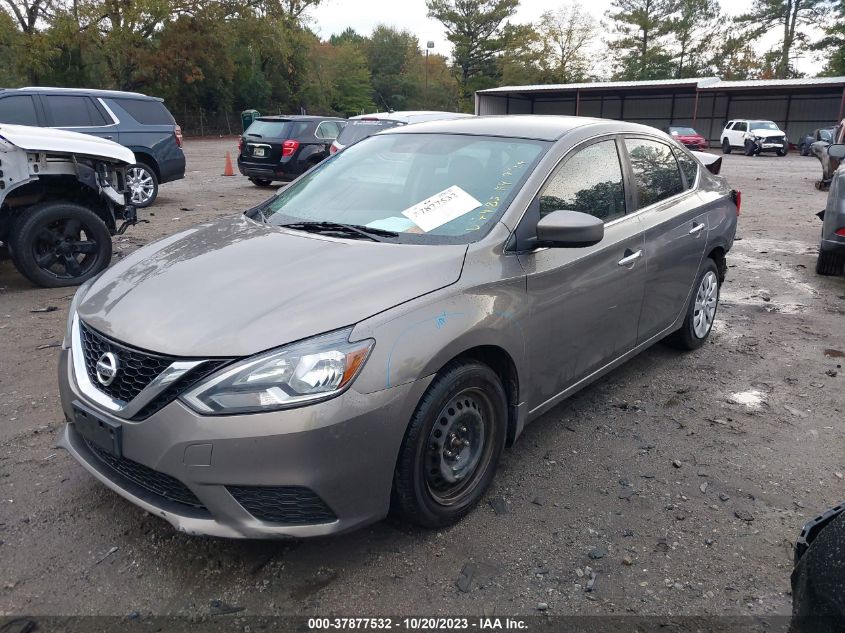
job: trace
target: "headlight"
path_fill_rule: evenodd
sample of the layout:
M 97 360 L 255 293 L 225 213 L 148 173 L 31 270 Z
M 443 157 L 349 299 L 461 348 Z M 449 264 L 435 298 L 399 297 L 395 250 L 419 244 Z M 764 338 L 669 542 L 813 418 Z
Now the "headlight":
M 68 349 L 71 343 L 73 319 L 77 311 L 79 303 L 84 299 L 93 284 L 99 276 L 99 274 L 84 283 L 78 288 L 71 301 L 67 317 L 65 337 L 62 342 L 62 349 Z
M 181 397 L 182 401 L 200 414 L 217 415 L 270 411 L 293 407 L 337 396 L 348 386 L 362 368 L 375 342 L 370 339 L 353 343 L 347 342 L 351 328 L 302 341 L 243 360 L 209 377 Z

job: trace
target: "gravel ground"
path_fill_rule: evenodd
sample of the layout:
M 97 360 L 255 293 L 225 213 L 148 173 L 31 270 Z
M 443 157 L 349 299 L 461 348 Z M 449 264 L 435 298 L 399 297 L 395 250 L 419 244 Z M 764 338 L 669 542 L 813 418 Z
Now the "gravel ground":
M 658 344 L 532 424 L 514 448 L 507 450 L 487 500 L 460 524 L 439 532 L 424 532 L 388 520 L 347 536 L 300 542 L 229 541 L 185 536 L 104 488 L 55 445 L 62 422 L 56 382 L 57 346 L 62 339 L 71 289 L 46 290 L 32 287 L 6 262 L 0 262 L 0 614 L 209 615 L 214 600 L 243 607 L 246 615 L 531 614 L 544 602 L 550 614 L 788 614 L 792 545 L 802 524 L 818 512 L 843 501 L 845 373 L 840 366 L 845 348 L 845 278 L 821 278 L 814 271 L 820 223 L 815 216 L 826 196 L 812 188 L 820 170 L 817 161 L 792 154 L 786 158 L 725 156 L 723 173 L 743 194 L 743 208 L 715 332 L 704 349 L 686 355 Z M 269 194 L 239 177 L 221 179 L 225 150 L 234 150 L 234 140 L 186 141 L 189 172 L 185 180 L 164 186 L 147 224 L 132 228 L 115 242 L 116 257 L 191 224 L 246 209 Z M 54 312 L 32 312 L 48 306 L 59 307 Z

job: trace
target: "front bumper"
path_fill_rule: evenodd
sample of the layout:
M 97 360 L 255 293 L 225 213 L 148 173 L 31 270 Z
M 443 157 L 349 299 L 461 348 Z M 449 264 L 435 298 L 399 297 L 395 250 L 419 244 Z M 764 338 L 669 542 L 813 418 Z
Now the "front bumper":
M 72 374 L 69 349 L 61 351 L 59 377 L 62 405 L 68 421 L 60 443 L 94 476 L 117 493 L 186 533 L 235 538 L 300 537 L 319 536 L 347 531 L 383 518 L 388 512 L 395 459 L 408 421 L 430 378 L 369 394 L 360 394 L 351 389 L 337 398 L 306 407 L 270 413 L 219 417 L 200 416 L 176 400 L 141 422 L 129 422 L 109 414 L 82 396 Z M 101 457 L 75 429 L 73 403 L 93 411 L 100 418 L 121 425 L 123 457 L 130 466 L 182 483 L 199 503 L 199 507 L 173 500 L 173 495 L 161 495 Z M 261 520 L 244 506 L 238 489 L 273 490 L 283 487 L 311 491 L 330 511 L 330 518 L 311 523 Z
M 769 152 L 788 151 L 789 147 L 788 142 L 776 141 L 768 141 L 764 139 L 763 141 L 753 140 L 755 147 L 755 152 L 759 153 L 764 152 Z

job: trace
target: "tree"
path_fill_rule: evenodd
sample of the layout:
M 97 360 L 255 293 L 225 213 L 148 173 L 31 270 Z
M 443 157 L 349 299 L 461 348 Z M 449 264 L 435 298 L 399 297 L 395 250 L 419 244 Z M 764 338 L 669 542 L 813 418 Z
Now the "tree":
M 736 18 L 737 25 L 743 26 L 748 37 L 755 38 L 774 29 L 779 29 L 781 33 L 779 47 L 773 51 L 769 58 L 771 62 L 773 75 L 777 78 L 785 78 L 797 75 L 792 62 L 796 52 L 809 44 L 806 33 L 801 27 L 816 26 L 826 18 L 832 5 L 831 0 L 754 0 L 751 11 Z
M 399 30 L 383 25 L 378 25 L 367 40 L 365 47 L 368 67 L 372 80 L 373 98 L 379 108 L 399 110 L 407 109 L 407 104 L 416 97 L 420 87 L 409 74 L 411 63 L 414 57 L 420 54 L 417 37 L 407 30 Z
M 453 46 L 453 61 L 459 88 L 462 108 L 469 109 L 474 90 L 494 85 L 497 75 L 496 58 L 505 48 L 506 42 L 502 36 L 502 30 L 505 22 L 515 13 L 519 0 L 426 0 L 428 16 L 441 22 L 446 30 L 447 38 Z
M 678 13 L 670 21 L 670 32 L 674 42 L 675 57 L 673 75 L 677 78 L 699 77 L 708 71 L 708 66 L 713 41 L 720 27 L 720 8 L 718 0 L 679 0 Z
M 729 29 L 716 37 L 713 44 L 714 51 L 709 64 L 715 75 L 725 80 L 745 80 L 759 78 L 761 71 L 759 55 L 749 43 L 747 38 L 731 29 Z
M 672 56 L 668 49 L 666 40 L 672 26 L 671 18 L 677 9 L 677 0 L 613 0 L 612 7 L 605 15 L 616 23 L 616 30 L 620 37 L 609 43 L 609 48 L 617 53 L 618 58 L 613 79 L 626 80 L 645 80 L 670 78 L 672 74 Z
M 824 37 L 817 43 L 812 46 L 813 50 L 820 51 L 828 58 L 822 74 L 829 76 L 840 76 L 845 75 L 845 0 L 839 0 L 835 10 L 835 17 L 824 31 Z
M 596 31 L 597 27 L 595 20 L 576 2 L 555 11 L 546 11 L 541 15 L 537 30 L 541 45 L 539 60 L 542 82 L 567 83 L 584 81 L 595 65 L 589 54 L 589 49 L 597 37 Z

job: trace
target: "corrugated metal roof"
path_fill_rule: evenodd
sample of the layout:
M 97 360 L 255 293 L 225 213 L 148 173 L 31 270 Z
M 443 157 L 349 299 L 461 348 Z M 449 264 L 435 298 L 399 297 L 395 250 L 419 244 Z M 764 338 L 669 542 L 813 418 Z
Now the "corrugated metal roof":
M 594 90 L 624 88 L 643 88 L 669 86 L 694 86 L 701 87 L 720 82 L 719 77 L 709 77 L 705 78 L 672 79 L 664 80 L 630 81 L 596 82 L 575 83 L 567 84 L 549 84 L 514 86 L 506 86 L 476 91 L 479 94 L 494 94 L 498 92 L 535 92 L 577 90 Z
M 845 86 L 845 77 L 841 76 L 837 77 L 823 77 L 807 78 L 785 79 L 762 80 L 720 81 L 706 85 L 703 89 L 710 90 L 729 90 L 734 89 L 765 88 L 807 86 L 840 85 Z
M 639 81 L 590 82 L 582 83 L 508 86 L 479 90 L 476 94 L 491 94 L 555 92 L 582 90 L 580 91 L 636 88 L 685 87 L 696 87 L 703 91 L 788 87 L 803 87 L 840 85 L 845 86 L 845 77 L 828 77 L 766 80 L 724 81 L 716 77 Z

